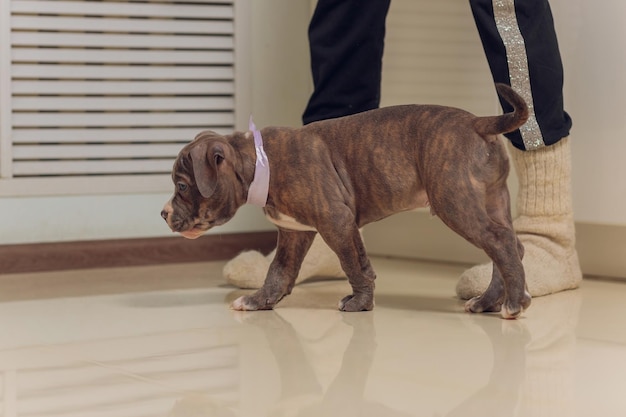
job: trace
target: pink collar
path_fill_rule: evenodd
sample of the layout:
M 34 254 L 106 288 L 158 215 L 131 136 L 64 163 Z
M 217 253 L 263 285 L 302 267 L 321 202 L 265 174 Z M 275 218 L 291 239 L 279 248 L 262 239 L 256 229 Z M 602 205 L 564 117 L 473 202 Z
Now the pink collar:
M 270 170 L 268 159 L 263 147 L 263 142 L 261 132 L 256 128 L 251 115 L 249 123 L 249 128 L 253 134 L 256 153 L 256 160 L 254 178 L 248 190 L 247 203 L 261 207 L 265 207 L 267 202 L 269 186 Z

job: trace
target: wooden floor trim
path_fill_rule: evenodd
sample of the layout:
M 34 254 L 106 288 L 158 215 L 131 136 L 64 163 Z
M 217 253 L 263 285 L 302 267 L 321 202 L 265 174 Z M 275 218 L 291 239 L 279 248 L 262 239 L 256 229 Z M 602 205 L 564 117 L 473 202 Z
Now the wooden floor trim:
M 275 247 L 277 232 L 265 232 L 240 233 L 217 235 L 206 235 L 195 240 L 189 240 L 179 237 L 128 239 L 47 243 L 12 245 L 0 245 L 0 274 L 114 267 L 223 260 L 229 259 L 245 250 L 257 250 L 267 254 Z

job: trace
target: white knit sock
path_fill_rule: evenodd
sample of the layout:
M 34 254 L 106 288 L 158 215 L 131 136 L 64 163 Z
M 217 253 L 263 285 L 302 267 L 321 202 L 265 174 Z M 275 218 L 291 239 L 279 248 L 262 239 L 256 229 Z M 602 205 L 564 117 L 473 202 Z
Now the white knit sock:
M 265 257 L 258 251 L 248 251 L 242 253 L 227 263 L 223 269 L 223 274 L 227 281 L 229 283 L 240 288 L 246 288 L 253 289 L 260 288 L 264 283 L 269 266 L 275 255 L 275 250 Z M 318 234 L 315 238 L 312 245 L 305 258 L 296 281 L 298 283 L 308 278 L 317 276 L 322 277 L 346 277 L 341 266 L 338 258 L 334 252 L 330 249 Z
M 539 296 L 578 287 L 582 277 L 575 245 L 575 234 L 571 190 L 571 150 L 569 138 L 564 138 L 556 144 L 533 151 L 521 151 L 509 145 L 510 151 L 519 180 L 519 186 L 517 202 L 518 216 L 513 223 L 514 228 L 525 248 L 525 254 L 522 262 L 529 291 L 532 296 Z M 483 293 L 491 280 L 492 263 L 474 266 L 462 274 L 456 288 L 457 296 L 462 299 L 468 299 Z

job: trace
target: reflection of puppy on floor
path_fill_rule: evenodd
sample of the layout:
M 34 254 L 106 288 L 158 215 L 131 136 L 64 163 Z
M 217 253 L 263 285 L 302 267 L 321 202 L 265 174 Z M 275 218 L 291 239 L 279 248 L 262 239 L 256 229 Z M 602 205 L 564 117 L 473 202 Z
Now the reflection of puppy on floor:
M 486 317 L 466 316 L 472 327 L 477 327 L 488 336 L 493 348 L 493 367 L 487 384 L 445 416 L 447 417 L 483 417 L 487 416 L 510 417 L 576 416 L 574 405 L 574 380 L 573 376 L 575 341 L 575 333 L 581 305 L 581 291 L 567 291 L 534 300 L 533 311 L 526 320 L 518 321 L 493 320 Z
M 270 312 L 261 315 L 257 314 L 242 313 L 243 321 L 262 330 L 277 361 L 281 383 L 281 395 L 270 415 L 275 416 L 312 417 L 328 416 L 399 417 L 408 417 L 409 415 L 392 409 L 384 405 L 364 399 L 364 393 L 376 349 L 376 339 L 372 313 L 356 315 L 342 315 L 343 323 L 352 327 L 353 333 L 344 352 L 340 370 L 325 391 L 319 381 L 316 370 L 307 356 L 305 349 L 306 339 L 294 329 L 293 325 L 276 312 Z M 333 337 L 333 329 L 329 329 L 321 340 L 325 346 L 336 351 L 345 346 L 343 337 Z
M 185 396 L 177 401 L 167 417 L 235 417 L 238 415 L 227 406 L 216 401 L 207 396 L 199 394 L 191 394 Z

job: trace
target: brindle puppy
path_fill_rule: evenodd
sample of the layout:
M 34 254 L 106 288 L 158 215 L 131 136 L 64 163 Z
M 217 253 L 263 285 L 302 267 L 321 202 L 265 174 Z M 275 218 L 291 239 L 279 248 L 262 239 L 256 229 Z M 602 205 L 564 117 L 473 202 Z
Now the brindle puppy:
M 513 229 L 510 211 L 510 198 L 506 183 L 509 165 L 505 147 L 497 135 L 518 129 L 529 117 L 525 101 L 508 86 L 497 85 L 498 93 L 513 106 L 514 112 L 499 116 L 479 117 L 460 109 L 431 105 L 408 105 L 383 108 L 341 118 L 317 122 L 300 128 L 270 127 L 261 130 L 271 173 L 265 215 L 278 226 L 277 251 L 264 284 L 256 293 L 234 300 L 232 308 L 239 310 L 271 309 L 292 290 L 300 266 L 317 232 L 338 256 L 354 292 L 339 301 L 339 309 L 345 311 L 371 310 L 374 306 L 374 273 L 360 235 L 358 228 L 393 214 L 426 206 L 454 231 L 487 253 L 494 265 L 491 283 L 485 293 L 467 302 L 466 310 L 471 312 L 498 311 L 506 318 L 517 318 L 530 304 L 531 298 L 526 289 L 524 272 L 521 261 L 524 250 Z M 251 131 L 224 136 L 206 130 L 181 150 L 171 174 L 177 191 L 161 212 L 171 229 L 189 238 L 197 237 L 210 228 L 227 222 L 246 201 L 255 173 L 256 153 Z

